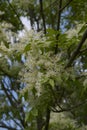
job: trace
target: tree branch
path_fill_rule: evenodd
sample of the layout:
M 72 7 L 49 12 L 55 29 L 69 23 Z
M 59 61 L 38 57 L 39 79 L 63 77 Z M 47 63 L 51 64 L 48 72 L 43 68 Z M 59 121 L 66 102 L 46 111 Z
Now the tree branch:
M 5 81 L 2 81 L 2 86 L 3 90 L 5 93 L 11 105 L 15 107 L 14 101 L 13 101 L 11 97 L 8 93 L 3 83 Z
M 59 11 L 63 11 L 73 0 L 69 0 L 64 6 L 65 7 L 60 8 Z
M 87 38 L 87 30 L 86 30 L 83 35 L 81 40 L 76 48 L 72 54 L 72 55 L 69 60 L 66 66 L 65 65 L 65 69 L 71 66 L 71 65 L 75 59 L 76 57 L 79 53 L 82 46 Z
M 23 26 L 23 25 L 18 14 L 15 9 L 9 1 L 10 0 L 7 0 L 8 3 L 11 8 L 15 14 L 16 14 L 17 18 L 22 26 Z
M 4 123 L 0 121 L 0 126 L 1 128 L 5 128 L 9 130 L 17 130 L 17 129 L 10 126 L 8 126 Z
M 45 129 L 43 130 L 48 130 L 49 128 L 50 115 L 50 111 L 51 112 L 49 108 L 47 108 L 46 115 L 46 116 Z
M 44 9 L 44 11 L 53 6 L 53 8 L 56 4 L 57 5 L 58 0 L 56 0 L 53 2 L 48 6 Z
M 62 0 L 59 0 L 58 11 L 58 16 L 57 27 L 57 31 L 61 30 L 60 29 L 60 25 L 61 17 L 61 10 L 60 10 L 62 6 Z M 56 43 L 55 50 L 55 54 L 57 54 L 58 50 L 58 43 Z M 56 35 L 56 39 L 58 42 L 59 33 L 58 31 L 58 34 Z
M 42 129 L 44 125 L 44 121 L 42 117 L 42 113 L 38 110 L 37 123 L 37 130 L 42 130 Z
M 10 114 L 9 112 L 9 116 L 13 121 L 14 123 L 22 129 L 23 128 L 21 124 L 20 123 L 16 121 L 16 119 L 10 115 Z
M 46 29 L 45 18 L 43 8 L 43 4 L 42 0 L 39 0 L 40 6 L 40 12 L 42 17 L 44 30 L 44 34 L 46 34 Z
M 87 103 L 87 100 L 86 100 L 83 102 L 78 104 L 73 106 L 74 107 L 66 108 L 67 109 L 63 108 L 59 110 L 55 108 L 50 109 L 54 112 L 58 113 L 71 111 L 75 109 L 76 109 L 82 105 L 85 105 L 83 104 Z
M 59 0 L 58 11 L 58 18 L 57 27 L 57 31 L 59 31 L 60 27 L 61 14 L 61 10 L 60 10 L 62 6 L 62 0 Z M 57 38 L 58 41 L 58 34 L 56 38 Z
M 87 52 L 87 48 L 81 50 L 80 49 L 79 54 Z
M 17 102 L 17 100 L 13 94 L 12 95 L 12 91 L 9 89 L 9 85 L 12 89 L 12 86 L 10 85 L 3 79 L 5 81 L 3 81 L 6 87 L 6 90 L 12 99 L 16 102 Z

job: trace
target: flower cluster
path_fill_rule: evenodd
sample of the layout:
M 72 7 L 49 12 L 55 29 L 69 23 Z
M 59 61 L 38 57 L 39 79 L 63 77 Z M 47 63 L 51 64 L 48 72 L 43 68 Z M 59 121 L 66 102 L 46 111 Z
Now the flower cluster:
M 21 80 L 23 82 L 27 85 L 26 86 L 23 90 L 23 92 L 28 91 L 26 90 L 31 90 L 32 92 L 33 87 L 36 91 L 36 92 L 37 97 L 38 95 L 39 97 L 43 90 L 43 85 L 45 84 L 51 79 L 56 80 L 53 78 L 57 78 L 60 73 L 58 72 L 60 72 L 62 67 L 59 63 L 61 58 L 61 54 L 54 55 L 54 52 L 51 50 L 49 50 L 50 44 L 51 46 L 51 41 L 49 41 L 45 38 L 47 37 L 41 36 L 43 35 L 42 32 L 38 33 L 36 33 L 32 31 L 30 32 L 32 33 L 28 33 L 24 39 L 29 41 L 26 42 L 30 45 L 30 50 L 26 53 L 25 51 L 26 55 L 25 68 L 21 71 L 19 75 L 22 77 Z M 21 48 L 25 49 L 27 45 L 23 44 L 21 44 L 25 46 Z M 22 41 L 21 43 L 23 43 Z

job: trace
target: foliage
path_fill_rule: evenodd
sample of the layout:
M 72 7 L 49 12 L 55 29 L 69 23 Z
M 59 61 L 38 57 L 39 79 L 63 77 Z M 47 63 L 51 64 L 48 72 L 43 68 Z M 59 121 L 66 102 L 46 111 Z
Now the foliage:
M 86 40 L 87 36 L 87 32 L 85 23 L 86 19 L 86 11 L 84 8 L 87 2 L 79 0 L 79 4 L 76 0 L 66 0 L 61 3 L 61 1 L 52 1 L 54 0 L 46 1 L 39 0 L 39 1 L 34 0 L 28 1 L 21 0 L 9 1 L 0 1 L 1 6 L 0 11 L 1 18 L 0 33 L 0 95 L 0 126 L 8 129 L 23 130 L 33 129 L 42 130 L 66 130 L 64 129 L 74 130 L 87 129 L 86 115 L 87 115 L 86 108 L 87 110 L 87 91 L 87 58 L 86 60 L 87 52 L 87 42 Z M 21 24 L 20 17 L 27 17 L 30 21 L 32 30 L 28 30 L 24 28 L 23 32 L 22 37 L 19 37 L 17 30 L 21 29 Z M 12 122 L 11 126 L 8 122 Z M 75 7 L 78 6 L 78 8 Z M 80 18 L 83 17 L 83 19 Z

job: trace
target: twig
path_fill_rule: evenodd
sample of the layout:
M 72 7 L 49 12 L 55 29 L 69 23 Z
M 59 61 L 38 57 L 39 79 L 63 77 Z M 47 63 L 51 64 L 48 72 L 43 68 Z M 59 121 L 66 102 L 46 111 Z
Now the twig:
M 56 0 L 53 2 L 48 6 L 44 9 L 44 11 L 53 6 L 53 7 L 56 6 L 57 6 L 57 4 L 58 0 Z M 69 0 L 63 7 L 58 10 L 58 11 L 62 11 L 74 0 Z
M 58 0 L 56 0 L 53 2 L 48 6 L 44 9 L 44 11 L 53 6 L 53 8 L 56 4 L 57 5 Z
M 4 123 L 0 121 L 0 127 L 5 128 L 7 128 L 9 130 L 17 130 L 17 129 L 10 126 L 8 126 Z
M 17 121 L 14 117 L 12 117 L 10 113 L 8 113 L 10 118 L 12 119 L 14 123 L 22 129 L 23 128 L 21 124 L 18 122 Z
M 69 0 L 64 6 L 65 7 L 60 8 L 59 11 L 63 11 L 73 0 Z
M 16 106 L 10 95 L 8 93 L 5 87 L 3 82 L 5 81 L 0 82 L 2 83 L 2 87 L 9 101 L 11 105 L 15 107 Z
M 85 104 L 86 102 L 87 104 L 87 100 L 74 106 L 69 108 L 64 109 L 63 107 L 61 110 L 59 110 L 55 108 L 56 109 L 51 109 L 52 111 L 58 113 L 71 111 L 78 108 L 80 106 Z
M 87 50 L 87 48 L 83 49 L 78 52 L 81 54 L 81 53 L 85 53 Z
M 80 42 L 74 51 L 67 64 L 65 67 L 65 69 L 71 66 L 71 65 L 75 59 L 76 57 L 79 53 L 82 46 L 87 38 L 87 29 L 84 33 Z

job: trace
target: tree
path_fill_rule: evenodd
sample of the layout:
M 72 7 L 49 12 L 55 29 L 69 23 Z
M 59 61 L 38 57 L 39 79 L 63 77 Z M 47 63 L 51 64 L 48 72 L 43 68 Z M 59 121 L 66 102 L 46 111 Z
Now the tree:
M 86 80 L 87 75 L 86 68 L 87 70 L 86 55 L 87 55 L 86 50 L 87 50 L 86 46 L 87 30 L 85 30 L 86 26 L 85 24 L 86 12 L 83 8 L 84 8 L 86 1 L 83 2 L 79 0 L 79 3 L 74 0 L 65 1 L 59 0 L 57 6 L 57 1 L 41 1 L 43 0 L 36 1 L 32 0 L 27 3 L 23 0 L 16 0 L 16 2 L 5 1 L 1 1 L 6 9 L 10 6 L 12 10 L 11 13 L 8 15 L 11 20 L 4 19 L 5 21 L 4 23 L 1 19 L 2 24 L 1 29 L 0 60 L 1 64 L 0 68 L 1 80 L 1 106 L 0 115 L 1 117 L 0 126 L 9 129 L 35 129 L 39 130 L 58 129 L 67 129 L 71 130 L 75 129 L 77 130 L 82 129 L 81 125 L 83 122 L 86 126 L 86 113 L 87 103 L 86 99 L 87 79 Z M 24 16 L 28 17 L 31 23 L 31 28 L 34 29 L 37 27 L 36 30 L 38 31 L 42 30 L 42 32 L 31 31 L 25 30 L 24 36 L 20 39 L 17 33 L 16 35 L 13 31 L 18 30 L 17 26 L 20 27 L 20 23 L 16 24 L 12 22 L 14 18 L 9 16 L 12 14 L 11 16 L 16 16 L 16 20 L 18 12 L 20 14 L 18 22 L 20 21 L 20 16 Z M 63 123 L 61 121 L 57 127 L 57 122 L 50 121 L 55 118 L 51 117 L 52 112 L 55 113 L 63 113 L 63 118 L 66 117 L 68 126 L 60 127 L 59 125 Z M 70 17 L 71 14 L 74 15 L 75 10 L 78 12 L 76 15 L 81 11 L 80 15 L 75 19 Z M 2 7 L 0 11 L 4 11 L 4 15 L 7 15 L 7 12 Z M 74 3 L 75 1 L 77 6 L 78 4 L 79 10 L 76 9 Z M 79 127 L 73 122 L 76 121 L 79 123 Z M 7 22 L 13 25 L 8 26 Z M 10 34 L 11 35 L 7 34 L 9 29 Z M 83 16 L 82 20 L 78 19 Z M 8 125 L 11 120 L 12 124 Z M 3 16 L 3 12 L 1 12 L 1 16 Z M 13 38 L 12 42 L 9 38 Z M 16 13 L 14 7 L 16 7 Z M 16 41 L 13 41 L 15 37 Z M 14 44 L 10 43 L 13 42 Z M 61 22 L 64 21 L 64 23 Z

